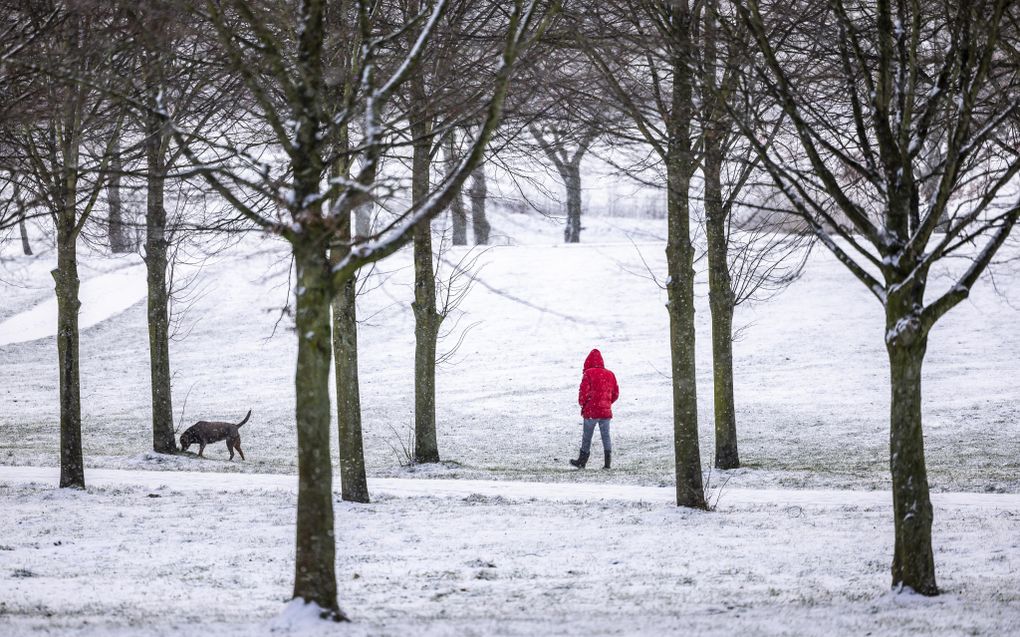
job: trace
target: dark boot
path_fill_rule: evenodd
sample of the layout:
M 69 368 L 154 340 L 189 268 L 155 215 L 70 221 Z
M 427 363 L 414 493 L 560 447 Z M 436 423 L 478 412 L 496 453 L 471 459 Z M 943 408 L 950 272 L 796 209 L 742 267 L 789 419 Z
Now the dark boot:
M 611 451 L 608 450 L 604 452 L 604 469 L 611 469 Z
M 590 453 L 581 452 L 576 460 L 572 459 L 569 461 L 571 465 L 580 469 L 585 468 L 587 462 L 590 456 Z

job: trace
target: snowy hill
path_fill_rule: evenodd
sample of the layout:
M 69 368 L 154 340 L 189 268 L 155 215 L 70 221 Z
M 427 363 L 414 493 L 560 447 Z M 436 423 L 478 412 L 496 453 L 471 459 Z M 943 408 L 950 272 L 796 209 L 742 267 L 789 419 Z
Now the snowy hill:
M 672 433 L 665 294 L 649 276 L 664 273 L 664 220 L 590 217 L 579 245 L 562 245 L 560 220 L 497 210 L 492 217 L 497 244 L 480 255 L 477 281 L 461 308 L 445 324 L 453 333 L 440 343 L 440 352 L 452 348 L 466 329 L 462 346 L 438 372 L 439 449 L 446 463 L 423 473 L 451 477 L 599 481 L 655 485 L 672 483 Z M 238 419 L 251 407 L 254 416 L 242 432 L 248 461 L 227 462 L 225 446 L 209 447 L 206 460 L 184 457 L 162 462 L 148 456 L 150 428 L 143 269 L 136 258 L 85 257 L 82 275 L 85 294 L 81 345 L 85 458 L 88 466 L 234 471 L 289 472 L 294 470 L 293 381 L 295 347 L 290 318 L 280 311 L 288 303 L 288 251 L 281 241 L 251 236 L 209 259 L 201 269 L 181 267 L 178 275 L 195 277 L 176 307 L 184 311 L 171 349 L 175 409 L 185 426 L 199 419 Z M 881 307 L 825 250 L 815 249 L 804 277 L 770 303 L 738 308 L 736 356 L 737 423 L 744 469 L 728 472 L 731 486 L 884 488 L 888 479 L 888 390 Z M 932 334 L 925 371 L 925 421 L 930 479 L 935 490 L 1020 491 L 1020 389 L 1013 380 L 1020 374 L 1020 341 L 1014 334 L 1020 285 L 1013 271 L 1001 270 L 997 291 L 986 282 Z M 423 472 L 401 467 L 400 443 L 407 438 L 413 412 L 413 330 L 410 253 L 405 251 L 386 261 L 369 277 L 359 298 L 362 396 L 369 475 L 394 476 Z M 56 343 L 51 336 L 18 342 L 9 324 L 6 339 L 0 338 L 0 463 L 50 465 L 57 461 Z M 614 423 L 618 468 L 609 477 L 596 472 L 576 473 L 565 462 L 576 450 L 580 430 L 575 398 L 582 360 L 592 346 L 601 348 L 622 389 Z M 0 320 L 41 316 L 52 290 L 52 254 L 34 258 L 12 257 L 3 261 Z M 706 285 L 699 285 L 698 358 L 702 459 L 707 470 L 713 454 L 710 349 Z M 447 261 L 460 261 L 464 248 L 448 250 Z
M 82 375 L 87 492 L 55 488 L 58 435 L 50 254 L 0 260 L 0 465 L 0 558 L 0 631 L 5 634 L 148 635 L 382 635 L 697 634 L 1007 634 L 1016 624 L 1016 533 L 1020 471 L 1017 311 L 1020 283 L 1007 268 L 943 321 L 932 335 L 925 375 L 926 445 L 936 511 L 934 534 L 942 597 L 886 594 L 892 543 L 888 466 L 887 381 L 882 314 L 876 301 L 825 251 L 815 250 L 803 277 L 770 303 L 738 308 L 735 351 L 739 434 L 744 468 L 710 476 L 715 514 L 673 507 L 672 431 L 665 295 L 653 279 L 664 271 L 663 220 L 592 217 L 579 245 L 562 246 L 557 220 L 498 211 L 493 220 L 499 244 L 480 255 L 474 285 L 439 350 L 464 342 L 438 375 L 439 448 L 446 462 L 437 468 L 403 467 L 400 447 L 411 427 L 413 352 L 410 253 L 402 251 L 367 278 L 359 304 L 365 442 L 373 504 L 336 503 L 340 604 L 356 622 L 346 627 L 324 626 L 286 602 L 293 572 L 294 477 L 295 449 L 293 411 L 294 333 L 287 313 L 289 255 L 280 241 L 252 236 L 175 275 L 193 281 L 179 298 L 178 337 L 171 344 L 176 409 L 184 426 L 200 418 L 238 419 L 251 407 L 254 415 L 241 431 L 248 460 L 229 462 L 224 444 L 208 447 L 207 458 L 151 455 L 143 272 L 136 256 L 115 259 L 88 253 L 82 263 Z M 591 347 L 600 347 L 622 386 L 614 420 L 615 470 L 572 471 L 565 460 L 576 452 L 580 429 L 575 401 L 582 360 Z M 713 451 L 708 309 L 704 281 L 699 285 L 698 356 L 702 460 L 707 470 Z M 460 248 L 445 254 L 454 263 L 466 255 Z M 1008 491 L 1011 495 L 963 493 L 959 491 Z

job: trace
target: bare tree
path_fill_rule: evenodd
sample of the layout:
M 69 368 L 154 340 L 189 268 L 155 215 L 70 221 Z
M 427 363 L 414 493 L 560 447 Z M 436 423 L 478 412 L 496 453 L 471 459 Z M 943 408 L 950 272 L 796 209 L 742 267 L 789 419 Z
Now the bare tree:
M 773 145 L 784 121 L 767 99 L 760 99 L 764 90 L 759 83 L 753 83 L 741 73 L 749 62 L 749 36 L 745 28 L 719 33 L 720 0 L 705 0 L 697 26 L 699 73 L 695 78 L 699 107 L 697 113 L 701 131 L 704 220 L 712 331 L 715 468 L 728 469 L 740 467 L 734 388 L 733 347 L 735 310 L 742 302 L 766 300 L 798 277 L 807 258 L 809 242 L 803 233 L 789 232 L 780 221 L 790 216 L 781 209 L 735 219 L 734 215 L 760 196 L 771 197 L 776 193 L 758 182 L 764 175 L 755 149 L 744 140 L 732 118 L 737 111 L 748 129 L 753 129 L 764 147 Z
M 440 461 L 436 420 L 435 395 L 435 365 L 438 334 L 443 318 L 437 311 L 434 271 L 431 222 L 426 221 L 417 225 L 413 232 L 414 272 L 415 276 L 413 310 L 415 321 L 415 348 L 414 371 L 415 403 L 414 417 L 415 425 L 415 461 L 419 463 L 436 463 Z M 427 70 L 420 65 L 407 82 L 408 95 L 409 125 L 412 138 L 412 171 L 411 197 L 414 205 L 425 201 L 431 189 L 431 179 L 434 133 L 440 111 L 436 104 L 435 90 L 445 88 L 435 77 L 442 66 L 437 60 L 432 60 L 432 73 L 426 81 Z M 422 3 L 414 2 L 409 9 L 419 11 Z M 450 197 L 459 195 L 459 191 L 454 191 Z
M 690 188 L 698 163 L 697 150 L 699 131 L 691 124 L 695 117 L 694 89 L 696 84 L 695 2 L 682 1 L 620 0 L 589 7 L 579 24 L 579 42 L 622 111 L 665 166 L 667 193 L 667 309 L 670 320 L 670 342 L 673 400 L 674 450 L 677 505 L 698 508 L 706 508 L 698 433 L 695 357 L 694 259 L 695 251 L 691 235 Z
M 555 123 L 550 123 L 543 126 L 531 125 L 531 132 L 542 151 L 558 172 L 566 191 L 566 226 L 564 230 L 564 240 L 567 244 L 580 242 L 582 208 L 581 203 L 581 161 L 599 134 L 599 130 L 594 122 L 588 121 L 582 124 L 580 131 L 571 131 Z
M 474 125 L 485 102 L 484 87 L 498 68 L 496 53 L 499 41 L 491 31 L 502 27 L 502 18 L 493 5 L 458 0 L 452 4 L 439 28 L 434 44 L 409 78 L 404 91 L 412 151 L 411 164 L 411 196 L 413 206 L 425 200 L 430 194 L 434 159 L 444 147 L 449 148 L 448 138 L 458 129 Z M 436 421 L 435 380 L 437 343 L 444 316 L 437 304 L 432 232 L 429 222 L 424 222 L 415 229 L 413 238 L 415 280 L 413 309 L 415 320 L 415 460 L 420 463 L 440 462 Z M 430 3 L 413 0 L 403 9 L 413 15 Z M 480 229 L 476 220 L 475 231 L 477 243 L 488 242 L 488 228 Z M 472 176 L 476 185 L 485 176 L 477 164 Z M 450 197 L 459 198 L 459 188 Z
M 32 98 L 31 107 L 22 109 L 19 119 L 5 125 L 3 145 L 8 150 L 9 173 L 19 175 L 33 202 L 51 216 L 56 232 L 57 266 L 53 271 L 58 310 L 57 340 L 60 395 L 60 487 L 85 488 L 81 440 L 81 414 L 78 313 L 80 308 L 76 242 L 95 208 L 105 182 L 113 140 L 118 136 L 123 114 L 107 100 L 105 87 L 113 83 L 121 61 L 108 36 L 113 19 L 110 11 L 85 1 L 68 7 L 58 3 L 40 2 L 27 4 L 18 15 L 37 32 L 57 13 L 61 16 L 59 23 L 7 61 L 13 66 L 32 71 L 22 74 L 15 93 Z
M 303 0 L 297 8 L 272 4 L 256 7 L 243 0 L 207 1 L 204 10 L 216 31 L 219 46 L 234 72 L 239 74 L 254 108 L 250 114 L 272 130 L 274 150 L 283 161 L 277 166 L 239 153 L 213 139 L 192 136 L 177 126 L 173 132 L 192 162 L 198 163 L 201 155 L 218 155 L 222 162 L 201 172 L 206 181 L 244 216 L 264 230 L 279 235 L 290 244 L 296 268 L 296 317 L 298 352 L 295 380 L 299 478 L 294 598 L 317 604 L 324 619 L 346 619 L 339 607 L 336 588 L 328 380 L 331 348 L 330 302 L 360 267 L 391 255 L 410 240 L 414 229 L 443 210 L 480 158 L 498 120 L 517 55 L 547 22 L 548 3 L 517 1 L 506 14 L 500 67 L 485 90 L 484 122 L 459 167 L 428 196 L 420 198 L 372 236 L 348 242 L 340 230 L 358 205 L 387 193 L 377 174 L 379 159 L 397 143 L 392 135 L 406 133 L 407 114 L 394 107 L 393 98 L 414 72 L 450 5 L 444 0 L 436 1 L 429 9 L 395 24 L 372 2 L 360 0 L 351 5 L 320 0 Z M 342 92 L 343 104 L 324 103 L 337 93 L 325 89 L 333 77 L 323 61 L 328 10 L 345 15 L 344 6 L 351 6 L 360 43 L 353 61 L 357 82 Z M 327 175 L 328 169 L 341 159 L 335 136 L 360 118 L 362 139 L 347 152 L 344 165 L 359 168 L 349 177 Z M 347 243 L 349 249 L 343 258 L 330 260 L 330 248 Z M 272 201 L 276 213 L 251 205 L 252 201 Z M 411 43 L 387 60 L 395 41 Z
M 713 387 L 715 426 L 715 466 L 723 470 L 740 467 L 736 427 L 732 350 L 734 299 L 728 259 L 729 252 L 726 237 L 727 216 L 724 207 L 722 178 L 726 129 L 720 100 L 716 15 L 716 0 L 706 0 L 703 16 L 702 44 L 701 48 L 702 72 L 699 83 L 703 121 L 705 216 L 709 281 L 710 310 L 712 315 Z
M 895 537 L 891 585 L 931 596 L 938 593 L 931 542 L 932 511 L 925 463 L 921 408 L 921 373 L 930 331 L 945 314 L 967 297 L 1015 226 L 1020 210 L 1015 185 L 1020 166 L 1016 125 L 1020 91 L 1016 64 L 1005 62 L 1016 45 L 1017 6 L 1007 0 L 977 0 L 968 3 L 902 2 L 879 1 L 872 9 L 841 0 L 770 3 L 742 0 L 735 3 L 740 24 L 751 33 L 756 51 L 754 71 L 790 121 L 790 143 L 765 148 L 752 131 L 745 130 L 775 184 L 824 245 L 869 289 L 885 311 L 885 338 L 890 370 L 890 449 Z M 935 269 L 952 278 L 946 290 L 927 295 L 929 278 Z M 949 257 L 965 257 L 963 269 L 949 268 Z
M 146 3 L 124 2 L 117 5 L 123 15 L 123 39 L 131 72 L 126 74 L 111 96 L 131 112 L 121 136 L 115 140 L 109 172 L 109 234 L 113 253 L 134 247 L 127 236 L 128 222 L 121 211 L 121 183 L 126 177 L 144 178 L 145 206 L 144 262 L 147 274 L 147 319 L 149 339 L 152 416 L 152 447 L 158 453 L 174 453 L 177 449 L 174 432 L 169 344 L 171 336 L 171 284 L 170 279 L 173 234 L 184 230 L 169 217 L 166 202 L 168 184 L 190 187 L 184 177 L 191 169 L 184 160 L 183 149 L 175 144 L 170 130 L 164 122 L 168 118 L 198 135 L 214 123 L 222 130 L 224 110 L 234 107 L 235 81 L 227 78 L 211 53 L 212 41 L 210 30 L 194 18 L 190 0 L 154 0 Z M 127 169 L 122 157 L 138 168 Z
M 332 303 L 332 341 L 337 405 L 338 441 L 342 500 L 367 504 L 370 500 L 363 447 L 361 401 L 358 361 L 358 332 L 357 309 L 358 272 L 353 272 L 334 296 Z M 357 52 L 362 43 L 350 3 L 340 3 L 327 16 L 329 31 L 324 47 L 326 63 L 340 80 L 326 89 L 332 92 L 332 103 L 343 107 L 357 82 Z M 371 233 L 367 217 L 371 202 L 364 202 L 354 208 L 355 223 L 363 225 L 360 229 L 351 222 L 351 214 L 337 216 L 336 243 L 330 248 L 330 260 L 334 265 L 349 257 L 352 242 Z M 331 179 L 350 179 L 352 170 L 350 163 L 352 143 L 350 125 L 340 125 L 334 131 L 332 152 L 336 159 L 329 168 Z M 337 206 L 338 193 L 330 200 L 330 205 Z
M 561 37 L 551 38 L 547 45 L 548 53 L 531 71 L 532 79 L 536 86 L 535 93 L 531 98 L 534 120 L 527 125 L 530 134 L 561 180 L 565 191 L 566 224 L 564 230 L 564 240 L 567 244 L 580 242 L 582 205 L 581 162 L 597 139 L 609 125 L 612 115 L 605 100 L 594 99 L 589 88 L 599 84 L 598 74 L 585 54 L 575 46 L 569 34 L 565 33 Z

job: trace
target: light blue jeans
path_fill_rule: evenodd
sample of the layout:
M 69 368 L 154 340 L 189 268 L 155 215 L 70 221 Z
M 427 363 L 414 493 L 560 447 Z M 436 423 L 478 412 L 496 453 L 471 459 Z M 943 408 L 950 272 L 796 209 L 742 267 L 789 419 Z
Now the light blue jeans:
M 610 426 L 611 419 L 586 419 L 583 420 L 583 428 L 581 446 L 580 450 L 582 454 L 586 454 L 590 453 L 591 442 L 593 437 L 595 426 L 598 425 L 603 445 L 604 451 L 611 451 Z

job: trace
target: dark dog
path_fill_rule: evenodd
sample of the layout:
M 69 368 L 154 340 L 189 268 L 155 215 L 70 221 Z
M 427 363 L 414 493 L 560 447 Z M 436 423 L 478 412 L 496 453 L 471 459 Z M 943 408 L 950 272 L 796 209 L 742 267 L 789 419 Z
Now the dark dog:
M 250 410 L 240 423 L 215 422 L 209 421 L 200 421 L 184 431 L 180 438 L 181 451 L 185 451 L 193 444 L 199 444 L 199 457 L 203 457 L 204 449 L 208 444 L 225 440 L 232 460 L 234 456 L 234 449 L 240 454 L 241 460 L 246 459 L 240 445 L 239 428 L 247 422 L 251 414 Z

